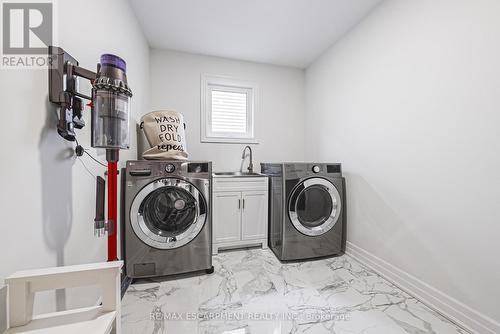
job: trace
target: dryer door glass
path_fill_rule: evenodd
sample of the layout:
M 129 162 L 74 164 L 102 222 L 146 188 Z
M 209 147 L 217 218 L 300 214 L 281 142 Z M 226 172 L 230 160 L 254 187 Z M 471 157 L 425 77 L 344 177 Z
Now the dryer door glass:
M 321 185 L 313 185 L 303 189 L 299 194 L 295 206 L 297 217 L 301 224 L 309 228 L 320 226 L 329 218 L 333 208 L 332 198 L 325 187 Z
M 152 247 L 163 249 L 171 249 L 180 247 L 190 242 L 199 234 L 205 223 L 207 216 L 207 208 L 206 201 L 203 196 L 194 185 L 183 180 L 172 178 L 158 180 L 147 185 L 137 194 L 131 206 L 130 222 L 135 233 L 143 242 Z
M 292 192 L 290 198 L 288 205 L 288 211 L 291 222 L 298 231 L 309 236 L 316 236 L 321 235 L 329 231 L 339 220 L 341 208 L 342 208 L 340 195 L 334 184 L 325 179 L 316 177 L 305 180 L 297 185 Z

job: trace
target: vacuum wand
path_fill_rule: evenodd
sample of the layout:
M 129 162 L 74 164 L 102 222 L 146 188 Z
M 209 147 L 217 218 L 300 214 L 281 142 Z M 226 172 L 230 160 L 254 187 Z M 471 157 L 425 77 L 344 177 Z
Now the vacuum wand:
M 113 261 L 117 260 L 117 229 L 118 225 L 117 220 L 117 178 L 118 172 L 117 161 L 108 161 L 108 261 Z M 118 154 L 118 151 L 115 152 Z

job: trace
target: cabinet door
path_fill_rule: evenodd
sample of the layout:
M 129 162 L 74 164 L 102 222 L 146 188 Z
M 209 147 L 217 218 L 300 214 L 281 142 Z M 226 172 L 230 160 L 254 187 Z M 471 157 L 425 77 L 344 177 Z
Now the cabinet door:
M 241 223 L 241 211 L 242 201 L 240 192 L 213 192 L 213 242 L 215 243 L 236 241 L 240 240 L 241 231 L 240 227 Z
M 267 236 L 267 217 L 268 215 L 267 210 L 268 206 L 267 199 L 267 191 L 247 191 L 242 193 L 242 235 L 241 233 L 242 240 L 261 239 L 265 239 Z

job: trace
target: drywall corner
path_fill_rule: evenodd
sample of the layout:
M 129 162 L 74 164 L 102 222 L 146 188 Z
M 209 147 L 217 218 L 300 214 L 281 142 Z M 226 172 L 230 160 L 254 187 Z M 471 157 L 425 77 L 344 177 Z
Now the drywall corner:
M 4 333 L 7 329 L 7 314 L 8 316 L 7 309 L 8 286 L 3 286 L 1 287 L 0 288 L 0 334 Z

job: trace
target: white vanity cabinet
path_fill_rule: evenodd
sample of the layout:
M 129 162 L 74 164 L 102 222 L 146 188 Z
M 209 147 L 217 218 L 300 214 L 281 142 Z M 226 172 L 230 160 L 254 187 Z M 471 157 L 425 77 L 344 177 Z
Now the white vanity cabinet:
M 213 254 L 217 254 L 219 249 L 224 248 L 234 248 L 261 245 L 267 249 L 268 221 L 268 181 L 267 177 L 261 176 L 252 177 L 248 176 L 240 177 L 218 177 L 214 174 L 213 181 L 213 216 L 212 220 L 213 228 L 213 234 L 212 238 L 213 244 Z

